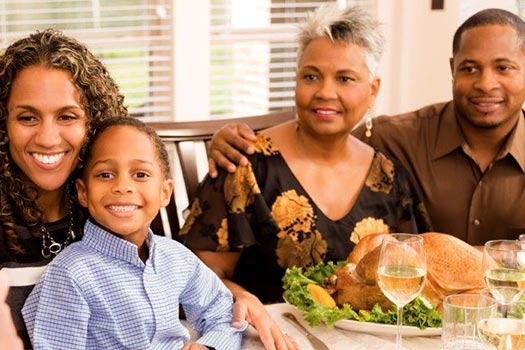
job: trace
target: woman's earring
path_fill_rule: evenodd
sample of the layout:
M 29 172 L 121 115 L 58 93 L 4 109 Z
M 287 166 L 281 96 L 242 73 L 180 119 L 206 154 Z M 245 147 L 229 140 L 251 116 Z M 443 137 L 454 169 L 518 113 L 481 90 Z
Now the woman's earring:
M 368 114 L 365 121 L 365 129 L 366 127 L 365 135 L 368 139 L 369 138 L 372 136 L 372 119 L 370 115 L 371 114 Z

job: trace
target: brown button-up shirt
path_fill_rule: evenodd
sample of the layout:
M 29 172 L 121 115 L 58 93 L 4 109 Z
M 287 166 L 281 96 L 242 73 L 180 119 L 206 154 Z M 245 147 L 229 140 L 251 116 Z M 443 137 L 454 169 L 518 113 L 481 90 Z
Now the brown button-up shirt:
M 491 239 L 514 238 L 525 232 L 525 119 L 522 115 L 499 154 L 484 174 L 470 155 L 469 148 L 457 122 L 453 102 L 447 102 L 428 106 L 416 111 L 396 116 L 383 116 L 374 118 L 371 139 L 365 138 L 363 125 L 353 131 L 355 135 L 373 146 L 386 151 L 398 158 L 417 182 L 422 190 L 422 196 L 435 230 L 441 232 L 449 233 L 474 245 L 480 245 Z

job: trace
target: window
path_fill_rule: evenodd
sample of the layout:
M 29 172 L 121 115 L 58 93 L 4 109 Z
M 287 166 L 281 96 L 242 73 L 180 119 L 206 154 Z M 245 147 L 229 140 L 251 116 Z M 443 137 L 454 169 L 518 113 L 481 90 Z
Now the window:
M 262 114 L 272 111 L 293 108 L 297 44 L 295 39 L 297 23 L 305 18 L 306 13 L 325 3 L 333 1 L 289 0 L 211 0 L 211 32 L 210 43 L 211 47 L 210 100 L 210 114 L 219 117 L 229 117 Z M 370 5 L 371 1 L 350 1 L 338 1 L 342 6 L 356 4 Z
M 1 0 L 0 4 L 1 8 L 0 23 L 1 46 L 5 47 L 14 40 L 34 32 L 39 29 L 56 28 L 86 44 L 96 54 L 101 57 L 121 88 L 132 116 L 160 119 L 169 119 L 173 115 L 172 90 L 172 55 L 171 0 L 56 0 L 52 1 L 44 0 L 21 1 L 17 0 Z
M 297 47 L 295 41 L 296 23 L 302 20 L 307 12 L 330 0 L 321 1 L 303 0 L 192 0 L 187 0 L 0 0 L 0 44 L 3 48 L 13 41 L 38 30 L 54 27 L 86 44 L 96 54 L 101 57 L 121 88 L 132 115 L 150 120 L 175 120 L 219 118 L 261 114 L 271 111 L 292 108 L 294 103 L 294 77 Z M 337 0 L 342 5 L 363 4 L 370 7 L 374 0 Z

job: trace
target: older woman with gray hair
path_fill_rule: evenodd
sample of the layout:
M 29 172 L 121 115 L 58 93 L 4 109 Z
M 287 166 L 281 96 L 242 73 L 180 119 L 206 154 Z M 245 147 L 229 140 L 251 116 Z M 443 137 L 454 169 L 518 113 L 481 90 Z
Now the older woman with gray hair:
M 191 205 L 191 210 L 179 237 L 209 266 L 220 276 L 232 292 L 235 300 L 234 321 L 246 320 L 256 328 L 267 349 L 294 349 L 298 347 L 289 337 L 284 336 L 264 308 L 263 303 L 282 301 L 282 278 L 286 269 L 294 266 L 307 267 L 321 262 L 345 260 L 357 242 L 368 234 L 386 232 L 423 232 L 431 229 L 427 216 L 407 173 L 397 161 L 377 151 L 349 134 L 374 105 L 381 84 L 377 72 L 384 42 L 377 22 L 360 8 L 339 9 L 336 4 L 328 4 L 311 13 L 300 29 L 296 89 L 296 120 L 273 127 L 258 135 L 254 146 L 256 150 L 245 167 L 238 167 L 234 173 L 221 172 L 217 178 L 206 178 Z

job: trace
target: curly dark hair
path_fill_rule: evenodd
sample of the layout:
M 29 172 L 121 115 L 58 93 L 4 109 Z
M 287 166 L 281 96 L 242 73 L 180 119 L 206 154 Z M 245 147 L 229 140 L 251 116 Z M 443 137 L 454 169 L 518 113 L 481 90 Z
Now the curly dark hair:
M 94 132 L 93 125 L 104 119 L 109 118 L 128 115 L 127 108 L 124 104 L 124 97 L 120 93 L 117 85 L 101 61 L 83 44 L 57 30 L 48 29 L 43 31 L 38 31 L 11 44 L 0 56 L 0 223 L 9 251 L 15 254 L 23 254 L 24 250 L 15 231 L 15 225 L 20 224 L 28 228 L 33 235 L 40 236 L 43 219 L 42 211 L 37 207 L 35 200 L 38 196 L 38 189 L 23 173 L 13 161 L 9 152 L 9 142 L 6 123 L 8 115 L 7 105 L 11 93 L 12 85 L 18 73 L 25 68 L 38 65 L 64 70 L 70 73 L 74 84 L 80 93 L 82 105 L 88 118 L 87 125 L 87 136 L 88 140 Z

